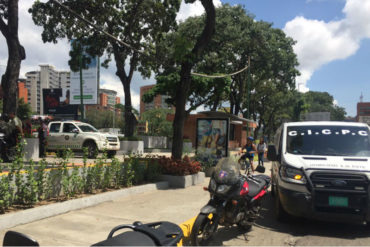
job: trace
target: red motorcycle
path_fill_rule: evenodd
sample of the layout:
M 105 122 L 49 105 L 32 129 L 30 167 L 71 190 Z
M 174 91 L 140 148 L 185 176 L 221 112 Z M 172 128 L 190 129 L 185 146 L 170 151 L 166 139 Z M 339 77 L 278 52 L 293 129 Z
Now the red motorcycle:
M 216 232 L 219 225 L 224 226 L 231 226 L 235 224 L 248 231 L 252 226 L 255 220 L 259 217 L 259 213 L 261 208 L 261 201 L 270 186 L 271 178 L 265 175 L 255 175 L 247 176 L 240 173 L 240 167 L 239 163 L 231 158 L 223 158 L 218 163 L 210 180 L 209 186 L 204 189 L 209 191 L 211 198 L 207 204 L 201 210 L 194 223 L 191 234 L 191 245 L 195 246 L 208 244 Z

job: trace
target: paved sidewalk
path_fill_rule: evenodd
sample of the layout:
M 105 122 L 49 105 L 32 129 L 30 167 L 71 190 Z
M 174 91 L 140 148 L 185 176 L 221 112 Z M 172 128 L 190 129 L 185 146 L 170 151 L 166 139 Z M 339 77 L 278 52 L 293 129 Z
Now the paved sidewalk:
M 141 221 L 145 223 L 157 221 L 170 221 L 179 224 L 197 215 L 201 207 L 206 204 L 209 198 L 208 192 L 203 191 L 202 187 L 208 184 L 209 179 L 205 180 L 204 184 L 183 189 L 171 189 L 144 193 L 121 198 L 92 207 L 70 212 L 68 213 L 12 228 L 12 230 L 18 231 L 26 234 L 39 241 L 41 246 L 69 245 L 80 246 L 82 245 L 87 246 L 105 239 L 112 228 L 121 224 L 130 224 L 136 221 Z M 0 231 L 0 240 L 1 242 L 6 231 Z
M 39 241 L 41 246 L 54 246 L 58 245 L 67 246 L 87 246 L 105 239 L 112 228 L 121 224 L 130 224 L 136 221 L 141 221 L 145 223 L 159 221 L 168 221 L 180 224 L 197 215 L 199 211 L 209 200 L 209 193 L 203 190 L 203 186 L 208 186 L 209 178 L 206 178 L 203 184 L 182 189 L 169 189 L 143 193 L 120 198 L 91 207 L 48 218 L 31 223 L 15 227 L 10 229 L 24 233 Z M 240 233 L 235 236 L 233 231 L 232 234 L 227 234 L 228 241 L 223 242 L 223 244 L 233 245 L 247 245 L 243 237 L 239 237 L 235 239 Z M 266 174 L 270 174 L 271 163 L 265 163 L 266 169 Z M 2 241 L 4 235 L 7 230 L 0 231 L 0 241 Z M 222 244 L 220 241 L 218 245 Z

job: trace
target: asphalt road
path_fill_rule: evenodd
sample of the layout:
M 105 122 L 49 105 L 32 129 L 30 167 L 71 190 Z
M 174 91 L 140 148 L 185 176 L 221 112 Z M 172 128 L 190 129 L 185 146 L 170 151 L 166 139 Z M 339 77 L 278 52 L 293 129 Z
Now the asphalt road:
M 92 207 L 74 211 L 28 224 L 18 226 L 12 229 L 28 234 L 38 241 L 43 246 L 54 246 L 58 245 L 69 246 L 87 246 L 105 239 L 111 228 L 117 225 L 131 223 L 135 221 L 150 222 L 162 220 L 170 221 L 179 224 L 197 215 L 201 207 L 206 204 L 209 198 L 208 192 L 203 191 L 202 187 L 208 184 L 208 178 L 204 184 L 183 189 L 170 189 L 144 193 L 121 198 Z M 220 227 L 211 245 L 246 246 L 294 246 L 298 245 L 333 246 L 339 245 L 344 246 L 351 246 L 370 245 L 370 227 L 367 226 L 321 222 L 302 219 L 295 219 L 283 224 L 275 220 L 273 210 L 273 201 L 271 195 L 267 194 L 264 199 L 261 216 L 249 232 L 244 232 L 235 227 L 227 229 Z M 5 231 L 0 231 L 0 240 L 4 235 Z M 270 169 L 266 169 L 267 174 Z

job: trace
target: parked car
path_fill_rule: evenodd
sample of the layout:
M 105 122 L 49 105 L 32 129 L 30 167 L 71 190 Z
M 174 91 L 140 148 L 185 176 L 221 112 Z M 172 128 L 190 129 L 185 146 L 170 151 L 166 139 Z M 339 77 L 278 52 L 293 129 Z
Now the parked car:
M 275 211 L 278 219 L 286 219 L 287 214 L 300 217 L 314 218 L 322 220 L 337 221 L 354 221 L 358 223 L 370 222 L 370 129 L 367 124 L 323 121 L 323 122 L 316 121 L 314 122 L 301 122 L 285 123 L 279 128 L 275 137 L 275 145 L 270 145 L 268 149 L 268 159 L 272 161 L 272 192 L 275 197 Z
M 95 158 L 99 152 L 106 150 L 108 154 L 108 157 L 113 157 L 120 148 L 120 143 L 117 135 L 103 133 L 99 132 L 96 128 L 89 124 L 77 121 L 54 121 L 49 123 L 49 135 L 47 139 L 48 143 L 47 150 L 50 151 L 56 151 L 63 150 L 67 148 L 76 151 L 82 151 L 84 147 L 88 149 L 88 158 Z
M 121 133 L 121 129 L 117 128 L 102 128 L 98 130 L 103 133 L 107 133 L 115 135 L 119 137 L 120 138 L 124 138 L 124 134 Z

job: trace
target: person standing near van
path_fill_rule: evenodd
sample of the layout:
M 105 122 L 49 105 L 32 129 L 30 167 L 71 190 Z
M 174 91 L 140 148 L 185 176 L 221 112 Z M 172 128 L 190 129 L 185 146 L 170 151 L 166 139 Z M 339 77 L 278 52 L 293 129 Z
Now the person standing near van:
M 267 148 L 266 144 L 264 140 L 264 137 L 261 137 L 260 140 L 259 144 L 257 145 L 258 157 L 258 165 L 260 165 L 264 166 L 264 155 L 267 150 Z

